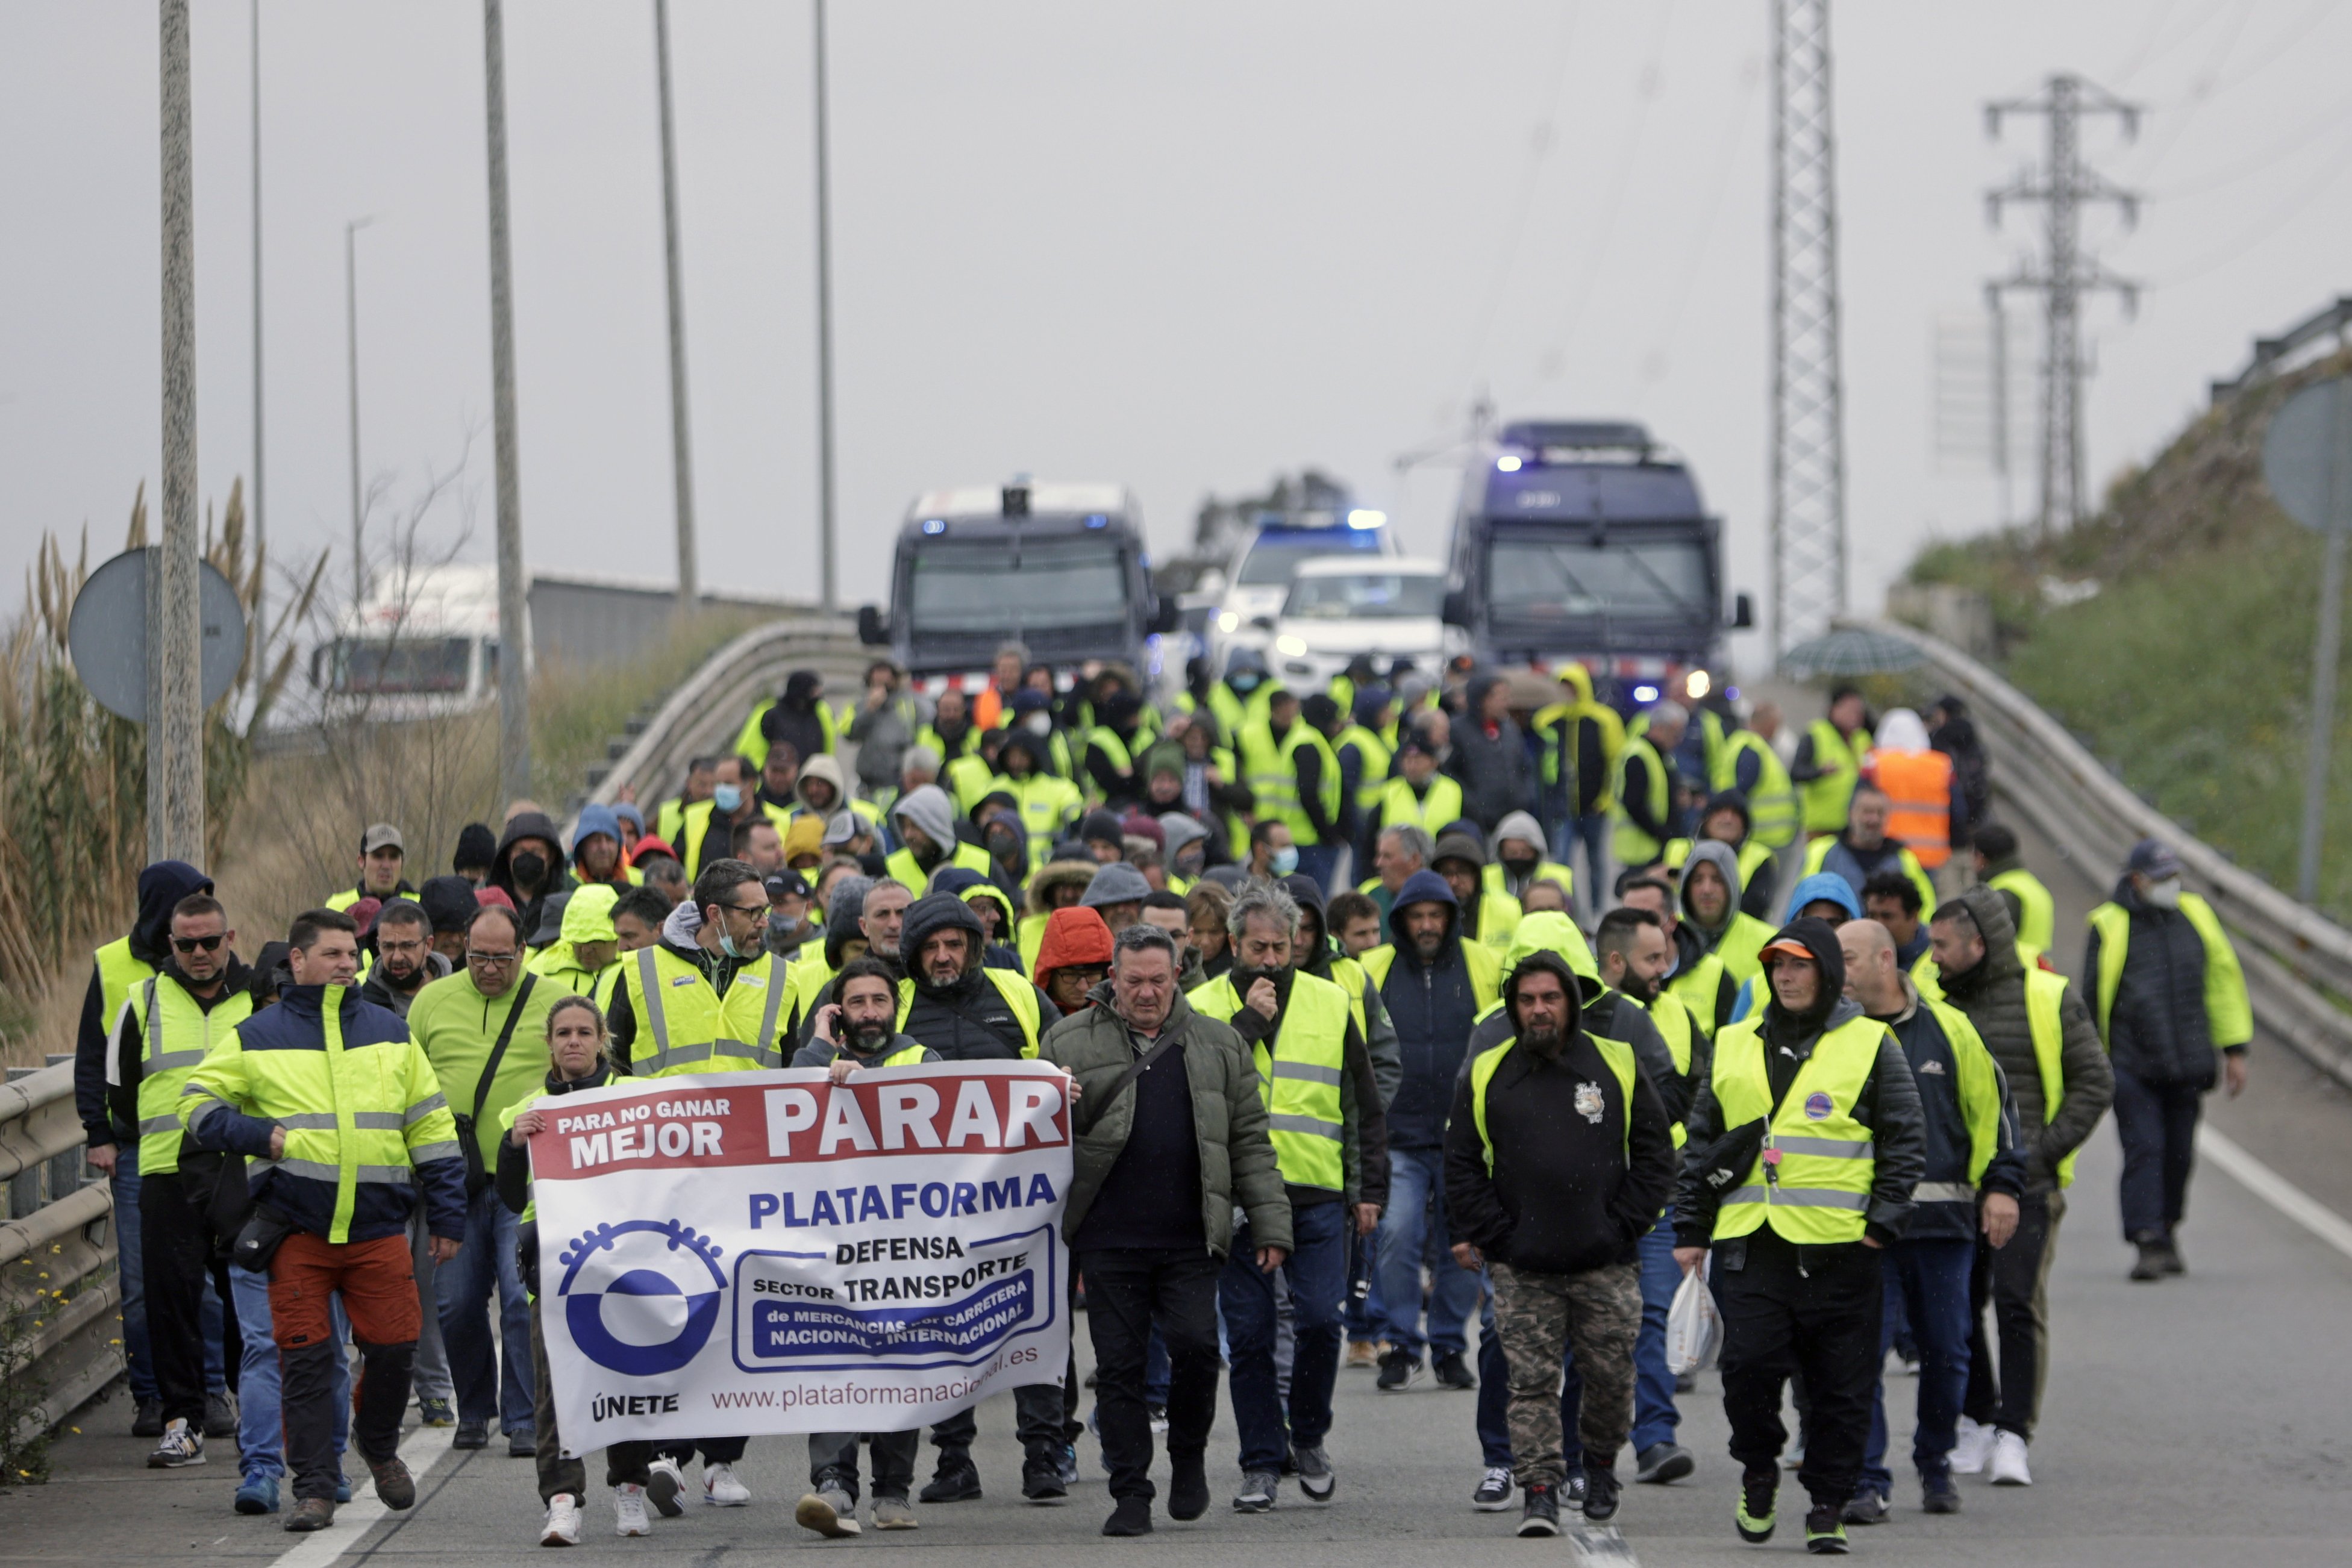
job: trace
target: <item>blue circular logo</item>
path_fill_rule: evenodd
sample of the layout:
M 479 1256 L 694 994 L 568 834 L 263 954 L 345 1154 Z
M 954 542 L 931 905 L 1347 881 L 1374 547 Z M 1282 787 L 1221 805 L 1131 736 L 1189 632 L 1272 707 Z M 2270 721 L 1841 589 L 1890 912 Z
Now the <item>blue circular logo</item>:
M 717 1262 L 724 1249 L 674 1220 L 635 1220 L 599 1226 L 575 1239 L 560 1259 L 566 1270 L 556 1293 L 564 1301 L 565 1322 L 577 1347 L 596 1364 L 626 1375 L 647 1376 L 670 1374 L 687 1366 L 706 1345 L 717 1323 L 726 1280 Z
M 1819 1121 L 1828 1118 L 1832 1113 L 1833 1106 L 1831 1097 L 1824 1092 L 1817 1091 L 1809 1095 L 1804 1106 L 1805 1113 L 1809 1119 Z

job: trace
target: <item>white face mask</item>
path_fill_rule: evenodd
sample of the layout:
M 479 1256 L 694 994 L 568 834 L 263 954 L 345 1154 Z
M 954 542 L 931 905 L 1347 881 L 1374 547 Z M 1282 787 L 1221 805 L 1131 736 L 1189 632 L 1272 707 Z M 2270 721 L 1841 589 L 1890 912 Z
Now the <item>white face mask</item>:
M 2145 900 L 2153 907 L 2168 910 L 2179 909 L 2182 890 L 2178 875 L 2150 882 L 2146 886 Z
M 1051 727 L 1050 716 L 1043 712 L 1034 712 L 1024 717 L 1021 722 L 1023 727 L 1031 735 L 1042 737 L 1049 733 Z

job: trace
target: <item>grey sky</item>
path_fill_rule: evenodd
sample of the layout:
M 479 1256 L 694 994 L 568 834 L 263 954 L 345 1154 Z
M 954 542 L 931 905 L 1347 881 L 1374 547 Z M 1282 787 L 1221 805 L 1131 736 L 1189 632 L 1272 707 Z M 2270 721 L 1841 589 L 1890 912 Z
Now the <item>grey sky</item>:
M 879 591 L 887 539 L 918 489 L 1028 471 L 1133 484 L 1163 551 L 1182 542 L 1197 501 L 1310 462 L 1350 478 L 1418 549 L 1440 549 L 1455 478 L 1433 467 L 1400 480 L 1391 459 L 1455 432 L 1482 386 L 1503 413 L 1633 414 L 1688 453 L 1730 533 L 1733 586 L 1765 591 L 1767 8 L 1762 0 L 1600 4 L 953 5 L 835 0 L 833 41 L 844 593 Z M 2137 146 L 2098 126 L 2084 140 L 2099 166 L 2152 196 L 2137 234 L 2097 218 L 2093 246 L 2114 269 L 2153 284 L 2136 323 L 2098 304 L 2089 434 L 2095 478 L 2148 453 L 2269 333 L 2346 288 L 2352 8 L 2312 0 L 1921 5 L 1881 0 L 1836 11 L 1852 551 L 1856 603 L 1870 605 L 1923 538 L 1989 525 L 1992 486 L 1937 475 L 1930 455 L 1930 326 L 2029 247 L 2032 214 L 1988 233 L 1979 195 L 2039 146 L 2031 121 L 1989 145 L 1979 106 L 2068 67 L 2148 104 Z M 471 0 L 320 5 L 264 0 L 263 50 L 271 518 L 278 556 L 341 544 L 347 524 L 341 240 L 346 217 L 374 215 L 360 242 L 364 463 L 404 496 L 478 431 L 467 477 L 488 559 L 488 374 L 479 6 Z M 509 0 L 509 48 L 525 551 L 532 566 L 671 580 L 670 488 L 649 0 Z M 155 10 L 136 0 L 0 3 L 0 568 L 17 581 L 41 529 L 90 523 L 100 557 L 115 549 L 134 486 L 158 469 Z M 696 461 L 706 583 L 814 597 L 813 256 L 808 8 L 798 1 L 675 0 L 674 17 Z M 219 498 L 250 460 L 247 3 L 194 0 L 201 457 L 204 494 Z

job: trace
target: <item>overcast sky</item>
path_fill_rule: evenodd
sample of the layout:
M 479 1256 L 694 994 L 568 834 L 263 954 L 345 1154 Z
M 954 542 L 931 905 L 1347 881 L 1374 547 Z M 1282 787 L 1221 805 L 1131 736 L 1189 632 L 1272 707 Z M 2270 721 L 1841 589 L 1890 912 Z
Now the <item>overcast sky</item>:
M 889 539 L 915 492 L 1018 472 L 1131 484 L 1163 552 L 1183 543 L 1196 503 L 1314 463 L 1391 510 L 1409 548 L 1440 552 L 1457 476 L 1395 463 L 1458 432 L 1482 390 L 1504 415 L 1632 415 L 1686 451 L 1731 540 L 1731 586 L 1766 594 L 1769 11 L 1764 0 L 1626 4 L 837 4 L 831 47 L 843 591 L 852 603 L 882 590 Z M 2034 247 L 2032 212 L 1989 232 L 1980 195 L 2040 150 L 2036 121 L 1987 141 L 1980 104 L 2076 69 L 2148 107 L 2137 145 L 2103 121 L 2084 136 L 2095 165 L 2150 197 L 2137 232 L 2095 215 L 2089 246 L 2112 269 L 2149 286 L 2136 321 L 2097 302 L 2088 437 L 2095 480 L 2150 454 L 2266 334 L 2349 291 L 2352 6 L 2311 0 L 2055 0 L 1937 6 L 1878 0 L 1835 12 L 1851 553 L 1856 606 L 1872 607 L 1922 540 L 1992 525 L 1995 486 L 1940 471 L 1932 452 L 1933 329 Z M 362 465 L 399 502 L 471 451 L 463 483 L 433 527 L 489 557 L 489 367 L 480 5 L 470 0 L 263 1 L 261 51 L 268 520 L 278 559 L 343 546 L 349 525 L 341 241 L 347 218 L 373 216 L 359 243 Z M 507 34 L 525 555 L 533 568 L 675 580 L 651 0 L 509 0 Z M 90 527 L 101 559 L 159 462 L 156 8 L 136 0 L 0 0 L 0 560 L 16 582 L 42 530 Z M 676 0 L 673 17 L 696 479 L 706 585 L 815 596 L 813 152 L 809 8 L 798 0 Z M 216 499 L 252 462 L 248 0 L 194 0 L 201 487 Z

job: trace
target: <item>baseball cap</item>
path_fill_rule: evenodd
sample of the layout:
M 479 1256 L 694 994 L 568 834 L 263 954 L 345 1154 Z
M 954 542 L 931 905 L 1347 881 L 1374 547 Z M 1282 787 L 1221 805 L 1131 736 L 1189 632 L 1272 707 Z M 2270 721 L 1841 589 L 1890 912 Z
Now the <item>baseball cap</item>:
M 1809 963 L 1818 963 L 1817 956 L 1801 942 L 1792 938 L 1783 938 L 1768 944 L 1759 950 L 1759 961 L 1778 956 L 1793 958 Z
M 366 854 L 385 848 L 401 851 L 404 856 L 404 843 L 399 829 L 391 823 L 381 822 L 369 826 L 363 832 L 360 853 Z
M 2152 880 L 2162 880 L 2179 875 L 2182 868 L 2177 854 L 2169 846 L 2155 839 L 2143 839 L 2134 845 L 2129 853 L 2126 867 L 2126 873 L 2144 875 Z
M 791 896 L 809 897 L 811 891 L 807 879 L 796 871 L 789 869 L 770 873 L 762 879 L 763 890 L 771 903 Z
M 854 810 L 844 810 L 835 814 L 828 824 L 823 839 L 823 846 L 829 848 L 848 843 L 860 831 L 860 823 Z

